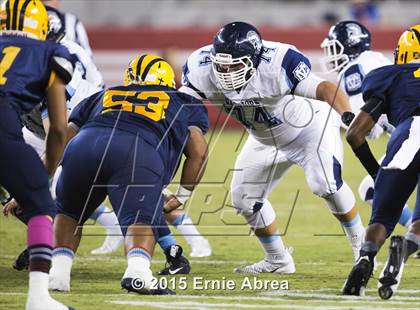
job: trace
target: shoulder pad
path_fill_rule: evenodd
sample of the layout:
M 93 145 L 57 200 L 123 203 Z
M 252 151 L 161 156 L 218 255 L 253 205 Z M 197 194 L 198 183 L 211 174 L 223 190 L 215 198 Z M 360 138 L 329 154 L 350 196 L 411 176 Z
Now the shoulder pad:
M 70 61 L 63 57 L 55 56 L 53 56 L 52 61 L 52 68 L 59 77 L 63 80 L 65 84 L 68 84 L 71 80 L 73 75 L 74 69 L 73 65 Z

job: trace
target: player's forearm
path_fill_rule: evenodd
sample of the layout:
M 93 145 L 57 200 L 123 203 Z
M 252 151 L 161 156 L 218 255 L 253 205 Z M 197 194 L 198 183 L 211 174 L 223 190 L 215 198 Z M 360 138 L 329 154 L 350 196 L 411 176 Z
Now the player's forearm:
M 316 96 L 318 100 L 324 101 L 331 105 L 335 111 L 341 115 L 345 112 L 349 112 L 352 111 L 348 98 L 344 92 L 340 90 L 338 86 L 328 81 L 324 81 L 318 85 L 316 92 Z
M 49 176 L 53 176 L 56 169 L 59 164 L 61 157 L 67 142 L 67 128 L 60 128 L 50 127 L 48 134 L 46 138 L 46 147 L 45 160 L 44 162 Z
M 194 141 L 191 140 L 184 153 L 186 156 L 183 167 L 181 177 L 180 185 L 188 190 L 192 191 L 195 187 L 200 182 L 205 170 L 207 162 L 207 158 L 208 154 L 207 145 L 203 137 L 194 137 Z M 192 133 L 192 137 L 195 135 Z

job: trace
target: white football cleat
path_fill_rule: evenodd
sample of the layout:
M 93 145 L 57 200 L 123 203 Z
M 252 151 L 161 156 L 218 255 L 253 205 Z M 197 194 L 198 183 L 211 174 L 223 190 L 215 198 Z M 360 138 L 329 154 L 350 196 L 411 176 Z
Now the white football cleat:
M 295 273 L 296 269 L 295 270 L 295 265 L 292 257 L 288 251 L 286 250 L 282 258 L 277 260 L 271 261 L 266 258 L 263 260 L 254 264 L 243 267 L 235 268 L 233 272 L 240 273 L 258 274 L 261 273 L 275 273 L 290 274 Z
M 101 247 L 92 250 L 90 254 L 97 255 L 101 255 L 113 253 L 113 252 L 117 251 L 124 241 L 124 237 L 123 236 L 113 235 L 107 235 Z
M 211 256 L 212 252 L 212 249 L 208 240 L 202 237 L 195 237 L 191 243 L 190 245 L 191 247 L 190 257 L 207 257 Z
M 28 310 L 74 310 L 74 309 L 63 304 L 59 302 L 54 299 L 49 295 L 29 295 L 27 300 L 25 309 Z
M 50 273 L 49 279 L 49 283 L 48 288 L 51 290 L 65 292 L 70 292 L 70 277 L 68 276 L 59 275 L 52 273 Z

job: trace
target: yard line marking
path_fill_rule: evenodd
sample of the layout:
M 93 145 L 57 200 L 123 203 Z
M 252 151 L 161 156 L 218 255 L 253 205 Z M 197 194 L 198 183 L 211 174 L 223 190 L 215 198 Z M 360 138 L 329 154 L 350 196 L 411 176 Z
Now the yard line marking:
M 291 303 L 304 301 L 306 303 L 334 303 L 339 302 L 342 304 L 349 304 L 353 305 L 357 302 L 373 305 L 378 304 L 383 305 L 384 302 L 379 297 L 367 299 L 354 296 L 347 296 L 350 297 L 355 297 L 349 299 L 335 300 L 342 296 L 329 295 L 336 298 L 332 298 L 313 300 L 290 299 L 278 297 L 258 296 L 237 295 L 233 296 L 213 295 L 171 295 L 169 296 L 163 295 L 158 298 L 175 300 L 173 299 L 201 299 L 206 298 L 216 300 L 231 300 L 236 301 L 239 299 L 243 300 L 262 301 L 267 301 Z M 128 295 L 128 293 L 117 294 L 91 293 L 90 294 L 84 293 L 80 293 L 74 294 L 70 293 L 68 294 L 61 294 L 61 296 L 80 296 L 89 297 L 98 296 L 111 298 L 114 297 L 119 297 L 138 298 L 138 295 Z M 401 297 L 401 301 L 395 301 L 393 296 L 393 299 L 385 303 L 388 305 L 412 305 L 417 303 L 410 301 L 402 301 L 405 299 Z M 14 292 L 0 292 L 0 296 L 26 296 L 26 293 Z M 275 296 L 289 297 L 286 294 L 284 295 L 272 295 Z
M 214 308 L 221 309 L 244 308 L 254 308 L 277 309 L 281 308 L 288 309 L 321 309 L 340 310 L 344 308 L 340 306 L 325 306 L 325 305 L 318 307 L 301 305 L 281 304 L 272 305 L 250 304 L 226 303 L 214 303 L 192 302 L 177 302 L 147 301 L 135 301 L 117 300 L 112 301 L 106 301 L 109 303 L 122 305 L 143 306 L 149 306 L 158 308 L 171 309 L 195 309 L 199 310 L 204 309 L 210 309 Z M 376 307 L 358 306 L 352 306 L 351 309 L 377 309 Z M 419 308 L 403 308 L 406 310 L 416 310 Z M 396 309 L 402 309 L 400 308 L 390 308 L 383 308 L 389 310 Z
M 266 296 L 280 296 L 303 297 L 308 298 L 331 299 L 345 299 L 366 301 L 367 300 L 378 300 L 379 297 L 367 296 L 351 296 L 341 295 L 325 294 L 305 293 L 290 291 L 273 291 L 269 292 L 263 292 L 259 294 Z M 416 301 L 420 301 L 420 297 L 402 296 L 395 296 L 391 299 L 395 300 Z

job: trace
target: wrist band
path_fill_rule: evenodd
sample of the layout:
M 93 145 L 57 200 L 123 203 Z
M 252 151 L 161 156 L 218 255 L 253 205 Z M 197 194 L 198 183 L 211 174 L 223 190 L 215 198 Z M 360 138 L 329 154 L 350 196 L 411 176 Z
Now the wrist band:
M 175 195 L 177 199 L 180 203 L 184 205 L 191 196 L 193 192 L 185 188 L 181 185 L 180 184 Z

